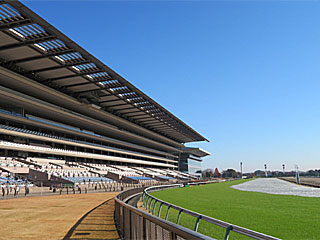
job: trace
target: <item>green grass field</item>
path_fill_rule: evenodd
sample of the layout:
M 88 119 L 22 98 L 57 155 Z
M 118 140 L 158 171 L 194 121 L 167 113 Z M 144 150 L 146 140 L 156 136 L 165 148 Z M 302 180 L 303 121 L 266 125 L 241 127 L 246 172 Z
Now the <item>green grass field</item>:
M 295 239 L 299 240 L 310 239 L 320 239 L 320 198 L 314 198 L 280 195 L 276 195 L 252 192 L 244 192 L 230 188 L 231 185 L 238 184 L 247 180 L 239 180 L 235 181 L 219 183 L 175 189 L 171 189 L 152 193 L 155 197 L 171 203 L 197 212 L 224 221 L 243 227 L 270 235 L 282 239 Z M 225 229 L 200 221 L 199 232 L 217 239 L 224 239 Z M 193 229 L 195 221 L 195 218 L 182 213 L 180 224 Z M 170 210 L 168 219 L 176 223 L 178 212 L 174 210 Z M 232 233 L 229 239 L 249 239 L 239 234 Z M 161 213 L 162 218 L 166 215 L 167 208 L 163 207 Z M 156 204 L 156 214 L 159 206 L 160 205 Z

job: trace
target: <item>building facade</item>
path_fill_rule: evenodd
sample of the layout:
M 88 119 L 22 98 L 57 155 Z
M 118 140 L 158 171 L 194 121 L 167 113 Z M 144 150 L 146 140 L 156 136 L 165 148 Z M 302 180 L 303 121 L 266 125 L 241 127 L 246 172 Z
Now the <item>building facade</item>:
M 16 1 L 0 1 L 0 152 L 0 156 L 49 158 L 70 161 L 92 162 L 132 166 L 176 169 L 196 173 L 201 161 L 199 154 L 189 153 L 184 144 L 189 142 L 208 141 L 202 136 L 134 86 L 129 82 L 93 56 L 20 2 Z

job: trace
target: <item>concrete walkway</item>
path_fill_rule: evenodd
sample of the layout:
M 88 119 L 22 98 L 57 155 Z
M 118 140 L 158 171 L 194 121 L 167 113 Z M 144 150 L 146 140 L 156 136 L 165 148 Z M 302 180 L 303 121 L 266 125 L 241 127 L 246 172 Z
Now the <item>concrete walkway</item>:
M 282 180 L 274 178 L 259 178 L 261 179 L 257 179 L 236 185 L 231 186 L 231 189 L 232 188 L 243 191 L 247 191 L 267 193 L 272 194 L 289 195 L 309 197 L 320 197 L 320 188 L 309 187 L 305 186 L 299 185 Z
M 0 199 L 1 200 L 16 199 L 20 198 L 31 197 L 51 196 L 66 195 L 80 194 L 80 193 L 77 189 L 74 194 L 73 191 L 71 189 L 67 192 L 64 188 L 60 195 L 60 191 L 59 190 L 54 193 L 52 190 L 48 190 L 48 188 L 44 188 L 42 192 L 39 187 L 37 190 L 35 190 L 31 189 L 29 194 L 25 195 L 24 192 L 25 191 L 20 192 L 18 195 L 14 196 L 13 192 L 11 192 L 7 195 L 6 193 L 3 197 L 1 194 Z M 99 193 L 110 192 L 103 189 L 98 189 L 96 190 L 90 189 L 86 192 L 89 194 L 90 193 Z M 86 194 L 84 190 L 82 190 L 81 194 Z
M 30 197 L 14 199 L 0 200 L 0 223 L 1 229 L 0 240 L 15 239 L 31 240 L 38 239 L 52 240 L 63 239 L 72 228 L 74 230 L 77 223 L 82 222 L 87 228 L 80 228 L 77 230 L 95 230 L 91 228 L 96 224 L 100 227 L 105 226 L 101 224 L 113 224 L 113 206 L 110 202 L 107 205 L 106 201 L 114 199 L 116 192 L 108 192 L 106 193 L 82 194 L 57 195 L 38 197 Z M 75 239 L 96 239 L 94 234 L 86 235 L 71 235 Z M 95 231 L 105 233 L 105 237 L 96 237 L 99 239 L 109 239 L 110 231 Z M 95 216 L 87 213 L 94 213 L 96 209 L 102 211 Z M 112 221 L 109 223 L 104 222 L 104 218 L 108 218 Z M 101 230 L 110 230 L 109 225 L 105 225 L 106 228 Z M 83 231 L 78 231 L 78 233 L 90 233 Z M 100 213 L 102 217 L 96 217 Z M 98 218 L 93 221 L 93 217 Z M 114 240 L 114 235 L 110 237 Z M 102 205 L 107 208 L 103 209 Z M 83 220 L 86 215 L 87 219 Z M 100 205 L 99 209 L 96 207 Z
M 84 215 L 69 231 L 64 238 L 64 240 L 89 239 L 111 240 L 120 239 L 115 225 L 114 218 L 114 205 L 115 207 L 114 199 L 112 198 L 93 209 Z
M 2 192 L 0 187 L 0 200 L 13 199 L 28 197 L 50 196 L 65 195 L 81 194 L 92 193 L 115 192 L 119 192 L 125 190 L 131 189 L 133 187 L 131 186 L 126 186 L 122 187 L 121 185 L 109 186 L 105 187 L 102 183 L 102 185 L 98 184 L 90 184 L 82 185 L 82 184 L 75 187 L 74 193 L 72 188 L 62 188 L 64 189 L 57 188 L 55 193 L 53 190 L 49 190 L 49 187 L 30 187 L 29 190 L 29 194 L 25 195 L 25 188 L 21 187 L 18 195 L 14 195 L 14 188 L 11 188 L 11 192 L 10 190 L 7 196 L 7 188 L 5 188 L 5 194 L 3 197 Z M 78 186 L 80 186 L 81 190 L 80 192 Z

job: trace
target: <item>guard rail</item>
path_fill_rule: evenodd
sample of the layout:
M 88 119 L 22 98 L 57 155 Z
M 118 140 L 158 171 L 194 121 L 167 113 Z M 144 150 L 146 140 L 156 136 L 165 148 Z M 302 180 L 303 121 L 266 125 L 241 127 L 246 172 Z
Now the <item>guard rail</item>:
M 150 213 L 160 219 L 161 214 L 160 214 L 163 206 L 166 205 L 167 209 L 164 220 L 167 220 L 169 215 L 170 209 L 174 209 L 178 211 L 178 215 L 176 221 L 177 226 L 180 220 L 181 214 L 184 213 L 189 215 L 195 218 L 195 224 L 193 228 L 195 234 L 198 230 L 200 220 L 213 224 L 226 229 L 224 240 L 228 239 L 231 231 L 235 232 L 254 239 L 263 240 L 279 240 L 279 239 L 268 235 L 251 230 L 226 222 L 192 211 L 161 200 L 149 194 L 149 193 L 166 189 L 183 187 L 183 184 L 176 184 L 172 185 L 166 185 L 149 187 L 144 189 L 142 198 L 144 206 L 147 210 Z M 157 213 L 155 212 L 157 203 L 160 203 Z

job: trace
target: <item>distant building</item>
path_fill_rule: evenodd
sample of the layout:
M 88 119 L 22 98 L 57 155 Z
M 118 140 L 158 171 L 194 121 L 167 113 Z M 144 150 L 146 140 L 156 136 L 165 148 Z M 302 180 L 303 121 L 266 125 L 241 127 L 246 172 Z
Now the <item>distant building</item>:
M 254 172 L 255 176 L 259 176 L 257 177 L 261 176 L 265 176 L 265 171 L 259 170 L 257 170 Z
M 221 174 L 217 168 L 215 168 L 215 171 L 213 176 L 216 177 L 221 177 Z
M 202 172 L 201 167 L 202 157 L 204 157 L 210 155 L 210 153 L 200 148 L 198 148 L 186 147 L 182 149 L 183 151 L 180 155 L 179 167 L 179 171 L 180 171 L 194 175 L 200 177 Z
M 261 170 L 257 170 L 254 172 L 255 176 L 261 177 L 265 177 L 266 176 L 266 172 Z M 267 177 L 272 177 L 273 175 L 271 171 L 267 171 Z

